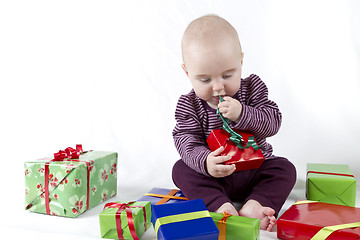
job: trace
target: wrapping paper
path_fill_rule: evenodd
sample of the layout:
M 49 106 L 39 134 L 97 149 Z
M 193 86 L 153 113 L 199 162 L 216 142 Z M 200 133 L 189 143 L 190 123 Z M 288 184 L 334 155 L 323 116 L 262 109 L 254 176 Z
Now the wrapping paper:
M 198 200 L 193 200 L 176 203 L 158 205 L 154 205 L 152 214 L 155 216 L 156 221 L 154 229 L 158 239 L 168 240 L 172 239 L 201 240 L 218 240 L 219 232 L 215 224 L 205 206 L 203 200 L 197 199 Z
M 323 202 L 355 207 L 356 199 L 356 181 L 348 165 L 334 164 L 322 164 L 308 163 L 307 168 L 307 193 L 306 195 L 308 200 L 319 201 Z
M 152 188 L 151 190 L 142 197 L 137 200 L 138 201 L 150 201 L 152 206 L 155 205 L 165 204 L 172 203 L 182 202 L 187 200 L 180 190 L 174 189 L 156 188 Z M 154 226 L 155 223 L 155 219 L 153 214 L 151 220 Z
M 234 142 L 230 141 L 230 134 L 223 129 L 216 129 L 211 132 L 207 139 L 207 142 L 211 151 L 215 150 L 222 146 L 225 148 L 221 155 L 229 155 L 233 157 L 224 163 L 228 165 L 235 164 L 236 168 L 236 171 L 248 170 L 249 169 L 259 168 L 265 159 L 260 149 L 255 150 L 252 146 L 250 147 L 245 147 L 241 150 Z M 246 146 L 249 140 L 253 136 L 250 132 L 240 131 L 236 129 L 232 129 L 243 137 L 244 145 Z
M 217 226 L 220 232 L 219 240 L 254 240 L 259 239 L 260 227 L 260 220 L 258 219 L 239 216 L 229 216 L 225 214 L 210 212 L 211 217 L 212 217 L 214 222 Z
M 103 211 L 99 215 L 99 219 L 101 235 L 102 238 L 117 239 L 139 239 L 151 225 L 151 223 L 149 220 L 151 217 L 151 206 L 150 202 L 146 201 L 135 201 L 133 202 L 113 202 L 106 204 Z
M 113 152 L 95 151 L 89 151 L 80 155 L 78 159 L 65 159 L 61 161 L 50 161 L 54 159 L 50 157 L 24 163 L 25 171 L 25 208 L 30 211 L 59 216 L 72 217 L 76 217 L 83 212 L 116 195 L 117 191 L 117 153 Z M 48 162 L 48 181 L 46 184 L 46 166 Z M 45 196 L 46 188 L 48 184 L 48 202 Z M 47 203 L 49 209 L 47 210 Z
M 315 240 L 352 240 L 359 239 L 360 235 L 360 209 L 352 207 L 319 202 L 307 201 L 300 201 L 291 206 L 277 221 L 277 238 L 282 239 L 289 240 L 287 239 L 306 240 L 310 239 Z M 334 229 L 339 229 L 335 231 Z
M 145 195 L 137 200 L 140 201 L 150 201 L 152 205 L 156 205 L 168 203 L 173 203 L 182 202 L 187 200 L 181 191 L 176 189 L 155 188 L 152 188 L 148 193 L 144 194 Z

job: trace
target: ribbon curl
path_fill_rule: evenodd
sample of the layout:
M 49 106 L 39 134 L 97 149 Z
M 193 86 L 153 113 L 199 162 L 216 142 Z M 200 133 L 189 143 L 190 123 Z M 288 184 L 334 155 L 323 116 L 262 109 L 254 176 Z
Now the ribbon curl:
M 64 150 L 59 150 L 59 152 L 55 153 L 54 154 L 54 161 L 62 161 L 66 158 L 73 159 L 78 159 L 83 151 L 82 146 L 81 144 L 77 144 L 75 149 L 71 147 L 69 147 Z
M 45 163 L 45 174 L 44 172 L 45 178 L 45 202 L 46 214 L 50 215 L 50 210 L 49 201 L 50 203 L 49 194 L 49 166 L 51 162 L 59 161 L 63 161 L 66 159 L 69 161 L 85 162 L 87 166 L 87 205 L 86 210 L 88 210 L 89 206 L 89 199 L 90 169 L 90 163 L 86 161 L 83 161 L 79 160 L 80 154 L 83 153 L 82 145 L 81 144 L 77 144 L 75 149 L 71 147 L 69 147 L 64 150 L 59 150 L 59 152 L 55 153 L 54 154 L 54 159 L 51 160 Z
M 229 140 L 236 144 L 240 149 L 248 148 L 253 147 L 255 151 L 261 148 L 262 147 L 258 146 L 253 136 L 250 136 L 246 145 L 242 135 L 234 131 L 229 125 L 229 119 L 223 117 L 219 110 L 219 108 L 217 108 L 216 114 L 223 122 L 223 129 L 230 134 Z M 220 102 L 222 102 L 225 100 L 219 95 Z
M 227 214 L 224 210 L 223 215 L 224 217 L 217 222 L 226 223 L 227 219 L 231 216 L 233 215 L 229 214 Z
M 130 205 L 136 202 L 134 200 L 133 202 L 123 203 L 112 202 L 105 204 L 104 209 L 104 210 L 108 208 L 118 208 L 118 209 L 115 215 L 116 221 L 116 226 L 119 239 L 124 239 L 121 224 L 121 212 L 126 211 L 129 229 L 131 235 L 134 240 L 139 240 L 138 236 L 137 236 L 133 220 L 131 208 L 136 208 L 140 207 L 143 209 L 145 224 L 145 232 L 147 229 L 147 222 L 145 206 L 138 206 Z

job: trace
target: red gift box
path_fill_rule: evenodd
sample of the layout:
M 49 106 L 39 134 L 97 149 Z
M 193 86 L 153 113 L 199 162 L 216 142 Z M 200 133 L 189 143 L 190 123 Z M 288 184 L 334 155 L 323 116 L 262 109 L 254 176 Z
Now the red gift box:
M 212 130 L 208 138 L 207 137 L 207 142 L 211 151 L 214 151 L 220 147 L 224 145 L 224 150 L 221 155 L 229 155 L 233 157 L 224 163 L 224 164 L 228 165 L 235 164 L 236 168 L 235 171 L 239 171 L 251 169 L 259 168 L 265 159 L 260 149 L 255 150 L 252 146 L 250 147 L 245 147 L 241 150 L 234 142 L 230 141 L 230 134 L 223 129 L 215 129 L 217 130 Z M 245 145 L 247 145 L 249 138 L 254 136 L 250 132 L 244 131 L 240 131 L 236 129 L 232 129 L 241 135 Z
M 326 203 L 309 201 L 299 201 L 290 207 L 277 221 L 277 238 L 286 240 L 290 239 L 303 240 L 313 239 L 311 240 L 320 240 L 324 239 L 329 240 L 354 240 L 360 238 L 360 208 L 357 208 L 346 206 Z

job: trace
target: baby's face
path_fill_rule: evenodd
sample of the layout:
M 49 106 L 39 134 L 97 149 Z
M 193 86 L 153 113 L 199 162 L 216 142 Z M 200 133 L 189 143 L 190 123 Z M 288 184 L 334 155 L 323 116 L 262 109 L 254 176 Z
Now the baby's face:
M 183 67 L 190 80 L 196 94 L 199 98 L 207 102 L 210 107 L 217 108 L 219 101 L 218 95 L 231 97 L 239 90 L 241 81 L 241 73 L 243 54 L 241 51 L 240 46 L 235 42 L 226 41 L 211 47 L 207 47 L 206 44 L 193 44 L 186 49 L 185 63 Z

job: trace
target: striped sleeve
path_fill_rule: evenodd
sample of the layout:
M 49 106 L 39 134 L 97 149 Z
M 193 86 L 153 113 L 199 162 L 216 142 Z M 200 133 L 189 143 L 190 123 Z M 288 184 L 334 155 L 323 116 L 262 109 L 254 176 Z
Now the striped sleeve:
M 205 163 L 207 157 L 210 152 L 204 139 L 204 136 L 199 115 L 200 116 L 205 113 L 199 101 L 193 101 L 195 100 L 190 98 L 195 96 L 195 94 L 191 95 L 184 95 L 179 98 L 177 105 L 175 115 L 176 125 L 173 131 L 173 136 L 175 145 L 183 161 L 190 167 L 196 171 L 205 175 L 209 176 L 206 170 Z
M 241 88 L 241 95 L 243 108 L 241 117 L 239 122 L 235 126 L 235 128 L 240 129 L 245 129 L 251 131 L 255 135 L 261 139 L 267 138 L 276 134 L 280 128 L 282 119 L 282 116 L 276 103 L 268 99 L 268 89 L 263 81 L 257 76 L 253 74 L 251 75 L 242 82 L 243 86 Z

